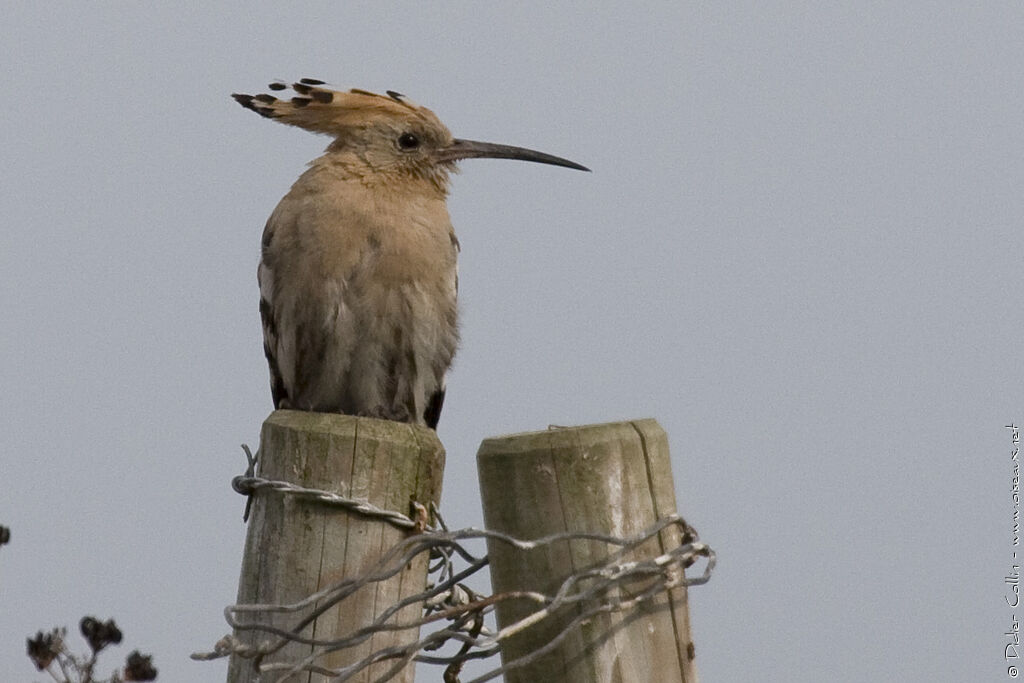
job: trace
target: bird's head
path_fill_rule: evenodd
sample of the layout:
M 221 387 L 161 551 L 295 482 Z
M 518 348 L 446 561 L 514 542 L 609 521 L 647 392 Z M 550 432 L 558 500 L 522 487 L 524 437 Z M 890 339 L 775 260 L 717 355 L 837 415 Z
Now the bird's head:
M 430 180 L 443 191 L 456 161 L 469 158 L 494 158 L 517 159 L 561 166 L 585 171 L 589 169 L 569 160 L 525 148 L 454 138 L 448 129 L 431 110 L 415 104 L 399 93 L 391 91 L 381 95 L 357 89 L 342 92 L 325 88 L 322 81 L 305 78 L 289 86 L 282 82 L 270 83 L 269 89 L 280 94 L 232 95 L 237 102 L 267 118 L 335 137 L 327 151 L 340 153 L 350 160 L 353 171 L 371 177 L 413 176 Z M 289 97 L 280 95 L 290 88 L 296 95 Z

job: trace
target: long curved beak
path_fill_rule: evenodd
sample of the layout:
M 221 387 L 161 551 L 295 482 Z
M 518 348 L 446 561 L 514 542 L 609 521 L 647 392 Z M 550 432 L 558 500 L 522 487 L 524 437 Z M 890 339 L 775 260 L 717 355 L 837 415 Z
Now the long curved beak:
M 460 139 L 455 139 L 451 145 L 439 151 L 436 156 L 437 160 L 443 162 L 474 158 L 490 158 L 513 159 L 555 165 L 583 171 L 591 170 L 579 164 L 563 158 L 537 151 L 514 146 Z

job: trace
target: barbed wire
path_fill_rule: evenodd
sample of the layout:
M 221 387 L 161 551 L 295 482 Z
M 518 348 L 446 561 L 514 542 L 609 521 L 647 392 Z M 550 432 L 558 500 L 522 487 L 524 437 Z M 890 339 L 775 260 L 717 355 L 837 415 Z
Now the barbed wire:
M 416 509 L 417 518 L 413 519 L 403 513 L 381 509 L 371 504 L 367 500 L 350 498 L 328 491 L 302 487 L 286 481 L 264 479 L 255 475 L 257 459 L 246 444 L 241 445 L 248 461 L 247 471 L 244 475 L 236 476 L 232 481 L 232 488 L 238 493 L 249 497 L 242 521 L 247 521 L 251 507 L 252 496 L 261 490 L 275 491 L 288 494 L 298 498 L 348 510 L 369 518 L 385 521 L 401 529 L 423 530 L 427 527 L 426 507 L 419 504 Z
M 260 673 L 276 675 L 279 682 L 298 672 L 312 672 L 345 682 L 379 661 L 393 663 L 376 681 L 385 683 L 412 661 L 445 667 L 444 683 L 458 683 L 462 666 L 470 660 L 485 659 L 498 654 L 503 641 L 558 614 L 563 619 L 568 606 L 576 606 L 576 615 L 541 647 L 466 682 L 482 683 L 544 656 L 583 623 L 600 614 L 629 610 L 677 587 L 701 585 L 709 581 L 715 565 L 715 553 L 678 514 L 668 514 L 638 534 L 626 538 L 591 532 L 563 532 L 532 540 L 520 540 L 502 532 L 472 528 L 449 530 L 435 505 L 416 507 L 416 519 L 330 492 L 294 486 L 286 482 L 266 480 L 254 475 L 255 459 L 245 447 L 250 464 L 245 476 L 234 479 L 233 489 L 247 495 L 260 491 L 273 491 L 346 509 L 415 532 L 394 545 L 364 575 L 339 581 L 291 604 L 234 604 L 224 609 L 225 619 L 235 633 L 256 633 L 256 642 L 250 643 L 231 633 L 217 642 L 211 652 L 192 654 L 194 660 L 212 660 L 232 655 L 253 660 Z M 555 592 L 513 591 L 484 596 L 465 583 L 488 566 L 489 556 L 473 553 L 466 545 L 487 540 L 502 542 L 522 552 L 569 541 L 595 541 L 616 548 L 605 558 L 566 577 Z M 301 633 L 317 618 L 364 587 L 390 579 L 423 554 L 429 559 L 427 588 L 384 609 L 371 623 L 359 626 L 340 639 L 315 638 Z M 418 633 L 422 626 L 435 629 L 409 642 L 379 649 L 348 666 L 333 668 L 318 663 L 331 653 L 359 646 L 378 633 L 405 631 Z M 498 603 L 520 601 L 534 604 L 538 607 L 519 620 L 500 629 L 487 626 Z M 634 549 L 669 529 L 676 529 L 681 543 L 652 558 L 626 559 Z M 292 662 L 263 662 L 291 642 L 311 646 L 310 654 Z M 295 622 L 287 629 L 272 625 L 267 615 L 295 614 Z M 399 621 L 395 615 L 413 605 L 422 605 L 421 617 Z M 689 578 L 685 571 L 703 558 L 703 572 Z M 456 651 L 447 654 L 439 652 L 447 646 Z M 647 581 L 638 592 L 637 581 Z M 630 591 L 617 590 L 628 584 Z

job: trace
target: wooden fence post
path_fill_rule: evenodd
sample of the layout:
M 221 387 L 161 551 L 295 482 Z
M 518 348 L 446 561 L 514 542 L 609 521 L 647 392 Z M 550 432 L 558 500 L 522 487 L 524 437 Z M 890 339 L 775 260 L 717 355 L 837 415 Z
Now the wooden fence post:
M 650 419 L 509 435 L 483 440 L 477 455 L 486 528 L 530 540 L 565 531 L 601 533 L 616 536 L 635 536 L 654 524 L 657 519 L 676 511 L 667 437 L 656 421 Z M 685 587 L 679 587 L 628 611 L 601 614 L 586 622 L 552 651 L 527 666 L 504 674 L 509 683 L 561 682 L 572 683 L 608 683 L 624 681 L 657 681 L 667 683 L 694 683 L 697 679 Z M 607 557 L 616 548 L 596 541 L 561 542 L 524 552 L 498 540 L 488 541 L 493 592 L 536 590 L 552 595 L 566 577 Z M 502 659 L 507 663 L 550 642 L 579 611 L 578 606 L 569 606 L 503 642 Z M 671 526 L 636 549 L 627 559 L 650 559 L 680 544 L 679 529 Z M 496 616 L 500 627 L 509 626 L 537 609 L 536 603 L 510 601 L 499 603 Z
M 258 476 L 365 500 L 380 509 L 409 513 L 411 501 L 439 503 L 445 453 L 434 432 L 428 428 L 380 420 L 339 415 L 280 410 L 267 417 L 261 433 Z M 277 492 L 263 491 L 255 494 L 244 551 L 238 596 L 239 604 L 284 604 L 298 601 L 338 581 L 363 575 L 395 544 L 410 533 L 380 520 Z M 390 580 L 366 586 L 320 616 L 301 633 L 323 640 L 345 637 L 406 596 L 423 591 L 426 582 L 427 556 L 421 555 Z M 416 630 L 376 633 L 359 646 L 335 652 L 316 663 L 332 668 L 351 664 L 384 647 L 412 642 L 419 636 Z M 247 683 L 258 679 L 252 660 L 231 656 L 228 683 Z M 269 657 L 264 662 L 297 662 L 312 651 L 311 646 L 293 642 Z M 290 630 L 298 618 L 295 614 L 260 615 L 259 622 Z M 371 665 L 352 681 L 374 681 L 396 663 L 392 660 Z M 422 606 L 413 604 L 392 616 L 392 621 L 411 621 L 421 616 Z M 235 634 L 249 644 L 274 637 L 241 630 Z M 413 680 L 414 666 L 408 665 L 393 681 L 407 683 Z M 305 673 L 288 681 L 323 681 L 326 677 Z M 280 674 L 262 679 L 276 681 Z

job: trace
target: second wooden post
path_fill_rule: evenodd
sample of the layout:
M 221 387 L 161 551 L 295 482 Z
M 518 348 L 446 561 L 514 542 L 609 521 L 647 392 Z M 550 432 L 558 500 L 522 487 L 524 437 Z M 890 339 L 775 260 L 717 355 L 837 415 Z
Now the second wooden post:
M 486 527 L 527 541 L 562 532 L 593 532 L 616 537 L 636 536 L 676 509 L 667 437 L 656 421 L 650 419 L 517 434 L 484 440 L 477 455 Z M 685 587 L 677 587 L 629 610 L 597 614 L 568 635 L 549 653 L 504 675 L 509 683 L 563 682 L 568 683 L 611 683 L 621 681 L 657 681 L 667 683 L 693 683 L 697 680 Z M 609 544 L 587 540 L 563 541 L 524 552 L 498 540 L 487 542 L 494 594 L 512 591 L 539 591 L 552 596 L 566 578 L 602 561 L 618 548 Z M 502 659 L 506 664 L 549 644 L 582 609 L 571 604 L 502 643 Z M 669 527 L 637 548 L 626 560 L 651 559 L 680 544 L 679 528 Z M 521 600 L 498 603 L 497 616 L 500 628 L 515 623 L 540 608 L 535 602 Z M 642 591 L 642 586 L 622 586 L 626 598 L 632 588 Z

